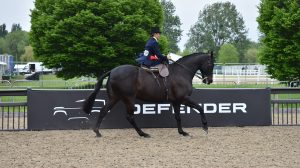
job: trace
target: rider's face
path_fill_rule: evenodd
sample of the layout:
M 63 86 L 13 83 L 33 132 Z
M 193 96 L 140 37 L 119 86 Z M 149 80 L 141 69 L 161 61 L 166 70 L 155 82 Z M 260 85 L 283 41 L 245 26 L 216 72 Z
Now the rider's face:
M 154 36 L 158 41 L 160 37 L 160 33 L 154 33 Z

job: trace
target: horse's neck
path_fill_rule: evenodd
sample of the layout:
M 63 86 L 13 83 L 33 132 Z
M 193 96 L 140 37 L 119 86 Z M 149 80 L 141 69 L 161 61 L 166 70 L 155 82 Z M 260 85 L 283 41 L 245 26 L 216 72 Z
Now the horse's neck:
M 180 73 L 184 72 L 184 76 L 190 79 L 192 79 L 195 75 L 200 66 L 203 61 L 203 57 L 195 56 L 196 57 L 192 57 L 185 59 L 184 59 L 178 62 L 178 64 L 173 64 L 176 65 L 176 70 L 182 72 Z

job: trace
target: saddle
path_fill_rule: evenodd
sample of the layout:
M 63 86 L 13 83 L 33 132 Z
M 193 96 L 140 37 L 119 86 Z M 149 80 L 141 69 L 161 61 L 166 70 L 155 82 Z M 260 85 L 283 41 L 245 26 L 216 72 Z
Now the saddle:
M 167 65 L 163 64 L 159 64 L 159 65 L 152 67 L 148 67 L 144 65 L 141 65 L 141 68 L 148 72 L 159 72 L 160 76 L 165 77 L 166 77 L 170 74 L 169 73 Z

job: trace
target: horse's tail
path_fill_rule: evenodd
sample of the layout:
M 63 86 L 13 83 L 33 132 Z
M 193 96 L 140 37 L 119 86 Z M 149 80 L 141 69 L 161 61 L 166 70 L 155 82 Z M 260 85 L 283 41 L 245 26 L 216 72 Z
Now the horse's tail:
M 99 91 L 102 86 L 103 81 L 105 77 L 109 76 L 111 71 L 109 71 L 107 72 L 100 76 L 100 77 L 97 83 L 96 83 L 94 91 L 90 94 L 88 98 L 84 101 L 82 109 L 85 113 L 90 114 L 95 100 L 96 99 L 96 95 L 97 95 Z

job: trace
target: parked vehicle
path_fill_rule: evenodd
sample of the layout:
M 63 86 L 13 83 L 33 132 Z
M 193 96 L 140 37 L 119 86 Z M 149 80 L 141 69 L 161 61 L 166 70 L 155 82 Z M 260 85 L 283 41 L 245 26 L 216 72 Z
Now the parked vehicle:
M 28 62 L 21 71 L 18 72 L 25 74 L 37 72 L 41 72 L 45 74 L 46 73 L 51 73 L 54 71 L 51 69 L 49 69 L 42 65 L 44 64 L 41 62 Z
M 14 67 L 13 72 L 17 74 L 20 74 L 18 73 L 23 74 L 27 72 L 27 71 L 28 70 L 24 69 L 26 65 L 27 64 L 15 64 Z

